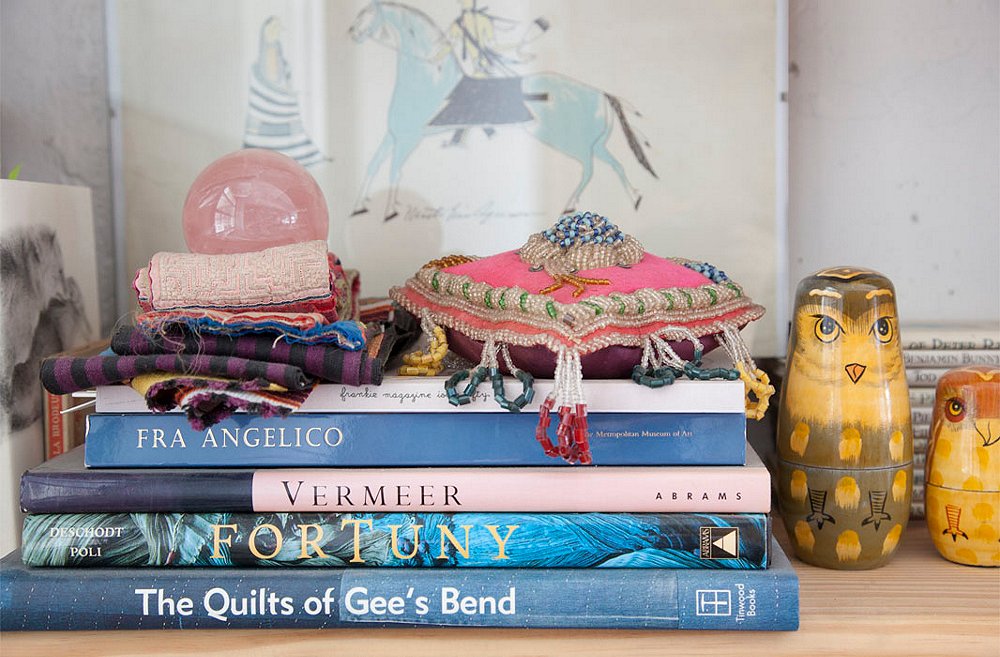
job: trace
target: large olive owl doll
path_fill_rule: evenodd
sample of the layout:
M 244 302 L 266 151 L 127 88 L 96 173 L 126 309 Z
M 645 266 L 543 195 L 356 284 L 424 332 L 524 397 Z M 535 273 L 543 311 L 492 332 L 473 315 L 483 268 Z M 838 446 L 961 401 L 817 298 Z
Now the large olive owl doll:
M 981 566 L 1000 566 L 1000 369 L 979 366 L 954 369 L 942 376 L 938 382 L 925 470 L 925 498 L 927 523 L 933 542 L 942 556 L 957 563 Z
M 778 428 L 779 486 L 782 513 L 798 557 L 808 563 L 836 569 L 866 569 L 884 565 L 894 552 L 908 521 L 912 487 L 912 434 L 908 393 L 898 332 L 895 292 L 890 280 L 878 273 L 849 266 L 820 271 L 804 279 L 798 287 L 789 346 L 786 382 L 782 390 Z

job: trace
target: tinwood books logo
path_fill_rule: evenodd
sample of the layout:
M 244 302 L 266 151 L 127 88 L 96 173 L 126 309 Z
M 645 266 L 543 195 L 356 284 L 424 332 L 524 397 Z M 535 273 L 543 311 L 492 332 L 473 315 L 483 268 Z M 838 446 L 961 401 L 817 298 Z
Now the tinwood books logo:
M 738 527 L 703 526 L 699 528 L 700 546 L 700 559 L 731 559 L 739 557 L 739 544 Z
M 731 591 L 727 589 L 716 589 L 702 590 L 696 590 L 696 616 L 732 616 Z

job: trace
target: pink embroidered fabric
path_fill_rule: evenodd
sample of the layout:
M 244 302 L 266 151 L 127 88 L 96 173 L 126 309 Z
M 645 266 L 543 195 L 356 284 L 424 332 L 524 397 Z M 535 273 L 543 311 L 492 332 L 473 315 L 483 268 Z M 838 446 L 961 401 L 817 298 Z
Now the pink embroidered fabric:
M 154 255 L 147 266 L 138 271 L 133 283 L 139 305 L 144 311 L 162 311 L 206 309 L 235 311 L 248 310 L 300 313 L 319 313 L 327 321 L 337 321 L 344 312 L 353 313 L 354 282 L 345 279 L 344 271 L 336 257 L 328 253 L 325 241 L 317 240 L 269 248 L 259 252 L 213 255 L 161 252 Z
M 626 269 L 616 266 L 587 270 L 586 277 L 609 280 L 611 284 L 589 287 L 577 296 L 573 296 L 574 289 L 568 285 L 549 294 L 550 298 L 561 303 L 575 303 L 596 296 L 604 296 L 611 293 L 630 293 L 647 288 L 686 287 L 691 288 L 702 286 L 707 282 L 704 276 L 673 261 L 647 253 L 641 261 Z M 497 288 L 516 287 L 531 291 L 541 290 L 551 285 L 554 279 L 543 270 L 532 271 L 530 264 L 522 260 L 515 249 L 489 257 L 442 269 L 448 273 L 468 276 L 474 280 L 487 283 Z

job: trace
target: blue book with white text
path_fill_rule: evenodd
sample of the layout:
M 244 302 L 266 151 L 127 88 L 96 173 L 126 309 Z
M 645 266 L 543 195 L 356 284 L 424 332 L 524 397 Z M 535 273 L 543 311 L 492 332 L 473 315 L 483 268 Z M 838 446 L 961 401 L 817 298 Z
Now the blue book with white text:
M 798 577 L 781 548 L 772 542 L 772 568 L 762 570 L 518 569 L 386 569 L 234 568 L 182 569 L 28 568 L 15 551 L 0 562 L 0 630 L 211 629 L 236 628 L 313 628 L 409 626 L 735 630 L 796 630 L 799 623 Z
M 537 414 L 500 413 L 448 414 L 436 413 L 341 413 L 319 414 L 294 413 L 285 418 L 265 418 L 249 415 L 235 415 L 206 430 L 194 430 L 182 414 L 94 414 L 89 416 L 84 456 L 88 467 L 284 467 L 561 466 L 566 462 L 545 455 L 535 436 Z M 588 415 L 590 442 L 594 465 L 743 465 L 746 455 L 746 419 L 743 413 L 596 413 Z

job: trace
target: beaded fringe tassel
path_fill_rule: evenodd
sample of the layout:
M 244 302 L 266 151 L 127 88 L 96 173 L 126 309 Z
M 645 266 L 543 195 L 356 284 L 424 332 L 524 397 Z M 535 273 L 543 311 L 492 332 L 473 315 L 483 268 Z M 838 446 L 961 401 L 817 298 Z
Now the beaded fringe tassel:
M 430 317 L 425 315 L 421 320 L 421 326 L 423 333 L 429 337 L 429 343 L 426 353 L 418 350 L 403 356 L 404 365 L 400 367 L 398 373 L 402 376 L 435 376 L 443 369 L 443 361 L 448 351 L 448 344 L 444 330 L 435 324 Z
M 743 380 L 746 391 L 746 414 L 748 418 L 759 420 L 763 418 L 774 390 L 766 373 L 757 368 L 737 328 L 723 323 L 715 338 L 733 362 L 735 368 L 705 368 L 701 367 L 702 344 L 693 332 L 679 327 L 647 336 L 644 342 L 641 363 L 633 369 L 632 378 L 634 382 L 652 388 L 657 388 L 672 384 L 678 377 L 685 376 L 691 379 L 706 380 L 714 379 Z M 693 362 L 686 362 L 670 347 L 669 340 L 677 338 L 679 333 L 694 345 Z
M 539 423 L 536 429 L 536 437 L 547 456 L 560 457 L 570 463 L 591 464 L 593 460 L 590 452 L 586 404 L 583 391 L 580 355 L 576 350 L 564 349 L 558 352 L 554 381 L 554 388 L 541 405 L 539 411 Z M 555 444 L 550 438 L 548 430 L 552 420 L 550 415 L 556 407 L 558 419 Z
M 532 401 L 534 395 L 533 384 L 534 379 L 530 374 L 515 367 L 512 362 L 506 345 L 497 345 L 491 337 L 485 341 L 479 365 L 473 369 L 456 372 L 445 382 L 445 390 L 450 404 L 458 406 L 470 403 L 479 385 L 488 378 L 490 380 L 494 399 L 502 409 L 512 412 L 518 412 Z M 522 383 L 523 389 L 520 395 L 511 401 L 506 396 L 503 377 L 498 362 L 498 352 L 503 356 L 511 374 Z M 468 383 L 462 393 L 458 392 L 457 385 L 468 378 Z
M 746 414 L 749 419 L 761 420 L 769 407 L 769 402 L 775 391 L 766 373 L 757 367 L 751 356 L 747 347 L 741 336 L 737 327 L 724 325 L 720 334 L 716 334 L 716 340 L 722 347 L 733 361 L 746 390 Z

